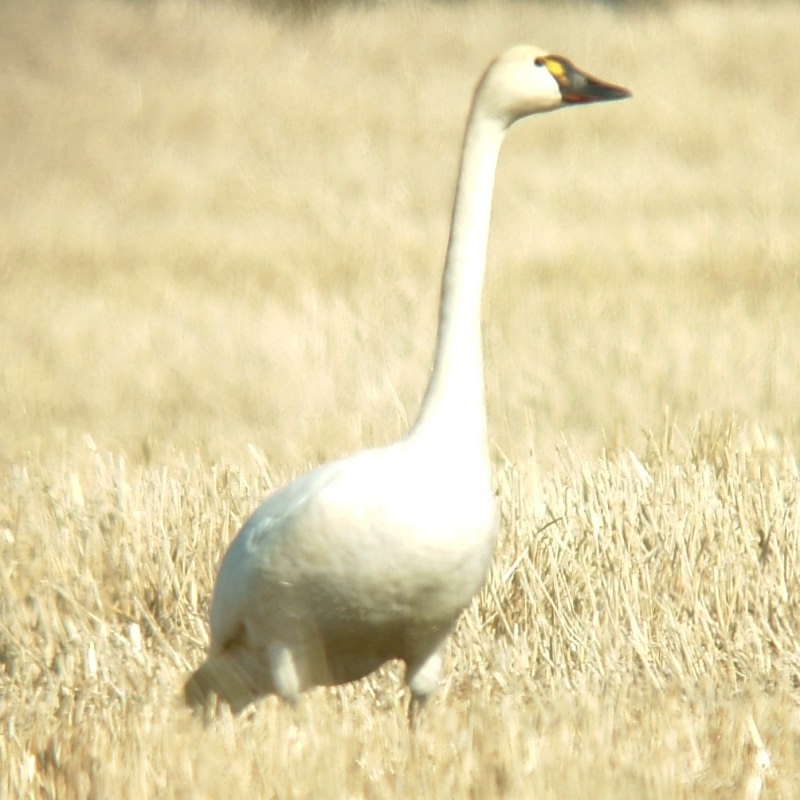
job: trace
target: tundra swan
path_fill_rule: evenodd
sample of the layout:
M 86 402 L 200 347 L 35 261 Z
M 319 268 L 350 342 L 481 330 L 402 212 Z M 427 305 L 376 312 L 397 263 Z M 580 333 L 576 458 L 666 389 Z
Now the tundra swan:
M 369 449 L 318 466 L 273 492 L 252 514 L 228 548 L 218 571 L 210 612 L 211 643 L 208 658 L 185 684 L 186 703 L 202 707 L 213 694 L 237 710 L 269 692 L 292 702 L 307 687 L 348 682 L 366 675 L 390 658 L 404 661 L 413 704 L 426 698 L 439 681 L 445 643 L 456 620 L 483 583 L 492 557 L 498 525 L 498 511 L 491 486 L 483 380 L 480 310 L 495 169 L 500 146 L 508 127 L 520 118 L 574 104 L 623 98 L 631 93 L 578 71 L 570 61 L 532 46 L 513 46 L 489 66 L 476 88 L 466 127 L 443 277 L 435 362 L 418 418 L 405 437 L 385 447 Z

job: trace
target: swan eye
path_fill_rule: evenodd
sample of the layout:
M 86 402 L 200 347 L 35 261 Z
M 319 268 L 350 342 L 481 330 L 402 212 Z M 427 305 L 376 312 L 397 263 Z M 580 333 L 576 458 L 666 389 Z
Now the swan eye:
M 534 64 L 538 67 L 546 66 L 545 59 L 542 57 L 536 57 L 534 60 Z

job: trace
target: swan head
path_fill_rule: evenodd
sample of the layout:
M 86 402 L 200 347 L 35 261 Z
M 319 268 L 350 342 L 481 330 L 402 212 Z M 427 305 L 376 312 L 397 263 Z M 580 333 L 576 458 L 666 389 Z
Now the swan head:
M 576 67 L 567 59 L 530 45 L 518 45 L 507 50 L 490 65 L 478 87 L 475 99 L 475 109 L 499 120 L 506 128 L 519 119 L 532 114 L 554 110 L 569 105 L 619 99 L 632 96 L 629 90 L 594 77 Z

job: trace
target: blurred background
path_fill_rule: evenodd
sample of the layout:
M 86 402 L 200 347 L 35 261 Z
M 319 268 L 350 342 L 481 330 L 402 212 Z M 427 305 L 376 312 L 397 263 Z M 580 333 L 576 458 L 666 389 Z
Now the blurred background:
M 511 130 L 499 165 L 484 303 L 487 397 L 494 457 L 551 463 L 561 440 L 590 455 L 621 444 L 636 449 L 667 415 L 689 432 L 700 417 L 736 418 L 765 446 L 797 446 L 800 429 L 800 158 L 800 82 L 795 79 L 798 3 L 424 3 L 72 2 L 0 3 L 0 455 L 8 462 L 30 454 L 57 455 L 87 434 L 99 447 L 124 451 L 132 461 L 158 460 L 177 450 L 238 462 L 254 443 L 281 472 L 397 436 L 413 420 L 430 370 L 441 272 L 463 126 L 474 84 L 490 58 L 517 40 L 536 43 L 633 92 L 633 100 L 545 115 Z

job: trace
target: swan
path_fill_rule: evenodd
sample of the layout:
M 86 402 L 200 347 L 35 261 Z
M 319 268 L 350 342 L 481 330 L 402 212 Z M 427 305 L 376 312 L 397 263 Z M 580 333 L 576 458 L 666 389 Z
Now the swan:
M 429 696 L 439 682 L 445 645 L 457 618 L 484 582 L 494 550 L 499 514 L 491 484 L 483 376 L 480 311 L 494 177 L 500 145 L 510 125 L 523 117 L 571 105 L 626 98 L 631 92 L 581 72 L 568 59 L 526 44 L 509 49 L 489 65 L 476 87 L 466 127 L 444 268 L 434 365 L 417 420 L 402 438 L 388 446 L 364 450 L 323 464 L 294 479 L 269 495 L 246 521 L 223 557 L 212 594 L 209 656 L 185 684 L 185 701 L 196 709 L 219 699 L 238 711 L 265 694 L 276 694 L 291 703 L 310 686 L 339 684 L 361 678 L 392 658 L 404 661 L 412 708 Z

